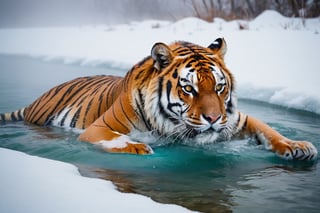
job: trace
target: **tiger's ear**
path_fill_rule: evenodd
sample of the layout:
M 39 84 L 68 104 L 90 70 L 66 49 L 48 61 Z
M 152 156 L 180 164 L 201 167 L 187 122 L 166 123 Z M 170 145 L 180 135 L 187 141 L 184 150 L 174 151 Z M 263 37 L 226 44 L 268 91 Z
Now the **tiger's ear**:
M 166 44 L 162 43 L 156 43 L 152 48 L 151 52 L 151 56 L 154 60 L 155 61 L 154 66 L 159 71 L 166 67 L 171 63 L 172 59 L 172 54 L 170 49 Z
M 209 45 L 208 48 L 209 48 L 214 51 L 214 53 L 221 57 L 223 59 L 226 53 L 227 49 L 227 45 L 224 39 L 225 38 L 217 38 L 214 42 Z

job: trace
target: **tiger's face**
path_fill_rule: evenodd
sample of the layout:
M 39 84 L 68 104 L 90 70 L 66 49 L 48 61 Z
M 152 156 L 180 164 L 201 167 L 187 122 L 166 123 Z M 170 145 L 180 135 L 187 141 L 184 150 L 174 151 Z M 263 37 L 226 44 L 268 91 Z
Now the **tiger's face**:
M 152 56 L 154 60 L 154 67 L 158 70 L 159 74 L 154 77 L 149 84 L 148 90 L 151 90 L 146 97 L 146 103 L 147 111 L 151 113 L 147 116 L 153 125 L 161 134 L 170 135 L 184 139 L 189 138 L 196 138 L 203 142 L 209 142 L 217 139 L 221 134 L 227 136 L 235 124 L 235 117 L 236 99 L 233 90 L 233 77 L 224 64 L 223 59 L 226 49 L 226 45 L 223 39 L 218 39 L 207 48 L 201 47 L 190 43 L 178 42 L 170 46 L 159 43 L 155 45 L 152 51 Z

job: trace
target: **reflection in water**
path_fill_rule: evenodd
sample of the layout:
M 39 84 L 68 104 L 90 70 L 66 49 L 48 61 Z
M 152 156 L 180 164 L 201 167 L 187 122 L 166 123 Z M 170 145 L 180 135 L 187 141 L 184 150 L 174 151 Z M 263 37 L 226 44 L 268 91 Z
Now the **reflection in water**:
M 82 175 L 87 177 L 98 178 L 108 180 L 112 182 L 116 186 L 119 191 L 126 193 L 137 193 L 132 182 L 127 176 L 125 172 L 114 170 L 109 169 L 95 168 L 79 165 L 77 165 L 81 174 Z
M 99 178 L 112 181 L 120 192 L 142 194 L 150 197 L 157 202 L 177 204 L 193 210 L 204 212 L 232 212 L 230 206 L 232 206 L 231 195 L 227 193 L 227 191 L 222 188 L 218 188 L 208 185 L 207 189 L 204 193 L 202 190 L 193 189 L 190 185 L 197 185 L 193 183 L 186 185 L 188 181 L 176 180 L 176 182 L 172 182 L 172 177 L 167 177 L 168 174 L 163 174 L 159 176 L 148 174 L 134 174 L 121 171 L 106 169 L 96 169 L 89 167 L 78 165 L 81 174 L 88 177 Z M 188 176 L 184 177 L 188 179 Z M 174 176 L 178 178 L 180 177 Z
M 266 168 L 258 171 L 254 171 L 243 176 L 238 184 L 245 187 L 241 189 L 233 189 L 231 194 L 232 194 L 234 202 L 241 204 L 236 208 L 238 212 L 246 212 L 249 208 L 253 212 L 261 211 L 261 207 L 268 212 L 272 210 L 277 210 L 277 212 L 287 212 L 291 210 L 299 212 L 317 212 L 319 208 L 320 185 L 319 181 L 315 181 L 314 177 L 316 173 L 317 166 L 309 164 L 310 165 L 300 165 L 298 170 L 289 166 L 275 166 Z M 272 204 L 273 207 L 267 206 L 266 204 Z
M 232 177 L 223 175 L 218 178 L 215 173 L 210 179 L 210 175 L 206 175 L 205 179 L 203 174 L 196 178 L 197 175 L 183 174 L 178 173 L 172 174 L 165 173 L 156 175 L 153 173 L 138 173 L 114 170 L 79 166 L 81 174 L 85 176 L 111 180 L 117 187 L 120 191 L 141 194 L 151 197 L 152 199 L 162 203 L 174 203 L 195 210 L 203 212 L 231 212 L 234 210 L 241 212 L 247 212 L 249 208 L 253 213 L 262 209 L 267 210 L 272 210 L 275 206 L 266 206 L 267 202 L 280 203 L 285 202 L 292 203 L 285 208 L 299 209 L 302 203 L 294 201 L 298 196 L 303 197 L 298 189 L 301 187 L 301 183 L 296 186 L 287 176 L 295 176 L 298 170 L 303 174 L 314 171 L 316 168 L 315 164 L 300 164 L 298 169 L 286 165 L 268 166 L 264 168 L 260 168 L 251 172 Z M 314 187 L 319 187 L 320 183 L 312 183 Z M 317 202 L 317 198 L 310 202 Z M 319 192 L 313 196 L 319 195 Z

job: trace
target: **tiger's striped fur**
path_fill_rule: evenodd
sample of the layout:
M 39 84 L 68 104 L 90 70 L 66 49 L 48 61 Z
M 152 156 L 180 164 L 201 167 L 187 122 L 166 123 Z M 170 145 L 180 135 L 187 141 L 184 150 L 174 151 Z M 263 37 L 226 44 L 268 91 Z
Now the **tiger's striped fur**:
M 24 112 L 25 108 L 23 108 L 16 111 L 2 114 L 0 114 L 0 124 L 3 123 L 5 123 L 7 121 L 23 121 L 24 119 Z
M 125 77 L 105 76 L 84 77 L 75 79 L 55 87 L 44 94 L 28 107 L 14 113 L 1 115 L 0 120 L 22 120 L 39 125 L 51 125 L 83 129 L 83 133 L 79 136 L 79 140 L 99 144 L 106 151 L 115 152 L 137 153 L 141 154 L 152 153 L 152 149 L 147 145 L 143 143 L 132 141 L 129 136 L 132 131 L 149 132 L 155 132 L 162 136 L 178 138 L 195 143 L 209 143 L 218 140 L 226 140 L 247 135 L 256 138 L 259 143 L 263 143 L 267 149 L 271 150 L 286 159 L 315 159 L 317 155 L 317 149 L 309 142 L 293 141 L 284 137 L 267 125 L 260 121 L 237 110 L 234 78 L 224 63 L 224 56 L 226 52 L 226 44 L 224 39 L 219 38 L 206 48 L 187 42 L 176 42 L 168 46 L 162 43 L 156 43 L 151 50 L 151 54 L 131 69 Z
M 121 77 L 111 76 L 94 76 L 92 77 L 82 77 L 69 81 L 54 88 L 45 93 L 25 110 L 25 120 L 31 123 L 39 125 L 51 125 L 83 129 L 87 128 L 91 124 L 103 113 L 111 106 L 119 94 L 121 89 Z

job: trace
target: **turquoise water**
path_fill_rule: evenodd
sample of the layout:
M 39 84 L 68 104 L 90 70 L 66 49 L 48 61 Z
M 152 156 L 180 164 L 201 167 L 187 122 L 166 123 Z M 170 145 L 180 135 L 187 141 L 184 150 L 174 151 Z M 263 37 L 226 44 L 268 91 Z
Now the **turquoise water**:
M 266 151 L 260 146 L 256 146 L 253 141 L 247 140 L 234 141 L 216 144 L 205 147 L 191 147 L 175 144 L 153 147 L 156 154 L 148 156 L 141 156 L 122 154 L 112 154 L 104 153 L 94 146 L 90 144 L 78 142 L 76 132 L 53 127 L 39 127 L 18 122 L 4 125 L 0 125 L 0 147 L 12 149 L 47 158 L 73 163 L 79 168 L 81 173 L 86 176 L 103 178 L 113 181 L 121 191 L 138 193 L 146 195 L 159 202 L 179 204 L 193 210 L 205 212 L 317 212 L 320 208 L 320 167 L 318 162 L 311 163 L 303 162 L 290 162 L 280 159 L 270 152 Z M 46 62 L 21 56 L 2 56 L 0 58 L 0 112 L 11 111 L 22 107 L 30 103 L 45 91 L 55 85 L 78 76 L 82 76 L 98 74 L 116 74 L 123 75 L 126 71 L 110 69 L 106 65 L 98 67 L 83 67 L 76 65 L 63 65 L 60 61 Z M 239 109 L 263 120 L 286 136 L 295 139 L 312 141 L 320 151 L 320 116 L 310 113 L 288 109 L 254 101 L 239 100 Z

